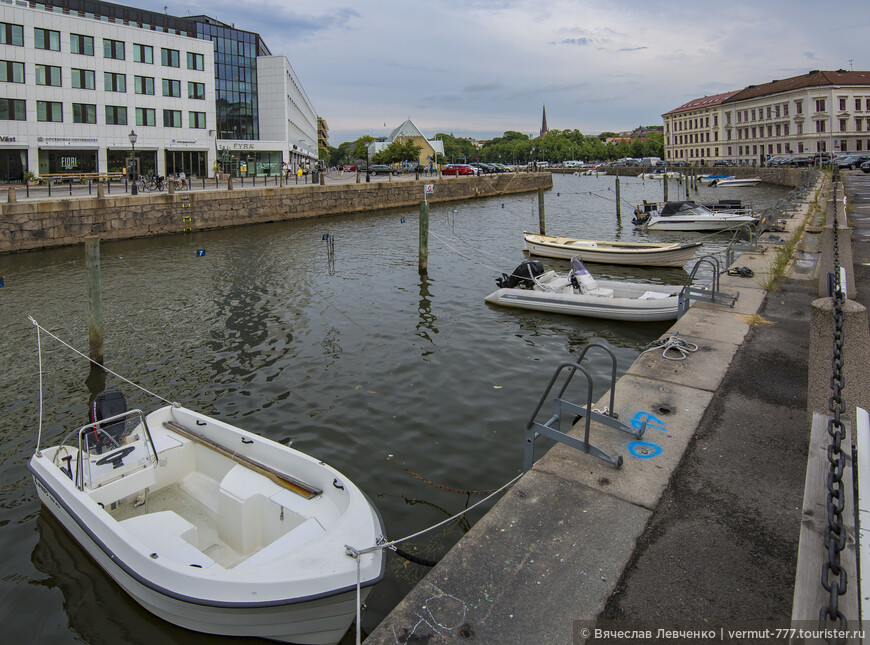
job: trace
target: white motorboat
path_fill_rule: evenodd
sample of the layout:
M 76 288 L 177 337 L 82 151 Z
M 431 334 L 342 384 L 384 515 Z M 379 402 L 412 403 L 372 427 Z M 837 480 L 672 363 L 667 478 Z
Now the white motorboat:
M 581 239 L 524 233 L 525 248 L 530 254 L 543 257 L 566 259 L 579 257 L 581 261 L 634 266 L 666 266 L 681 267 L 690 259 L 701 246 L 701 242 L 683 243 L 652 243 L 605 241 Z
M 752 214 L 751 209 L 730 209 L 726 211 L 715 211 L 701 204 L 689 201 L 671 201 L 663 203 L 645 203 L 637 207 L 632 223 L 638 227 L 644 227 L 650 230 L 693 231 L 706 231 L 711 232 L 733 230 L 741 226 L 755 224 L 758 218 Z
M 663 168 L 658 168 L 649 173 L 641 173 L 640 178 L 647 179 L 659 179 L 670 178 L 677 179 L 681 176 L 679 172 L 673 171 L 667 171 Z
M 759 178 L 743 178 L 727 177 L 718 179 L 710 183 L 711 186 L 724 187 L 746 187 L 759 185 L 763 181 Z
M 375 544 L 385 536 L 380 516 L 367 497 L 342 474 L 310 455 L 174 404 L 146 414 L 138 410 L 127 410 L 120 392 L 106 391 L 95 400 L 93 422 L 72 431 L 59 445 L 38 449 L 29 463 L 40 500 L 112 579 L 148 611 L 169 622 L 198 632 L 239 637 L 257 637 L 301 644 L 335 644 L 343 637 L 357 614 L 358 606 L 384 574 L 384 556 L 381 548 L 352 558 L 344 545 Z
M 709 185 L 723 179 L 733 179 L 734 177 L 730 175 L 720 174 L 706 174 L 704 175 L 699 175 L 697 179 L 701 183 L 705 185 Z
M 613 281 L 595 280 L 578 258 L 571 260 L 572 270 L 567 275 L 545 270 L 539 260 L 526 260 L 510 274 L 496 280 L 499 289 L 484 298 L 488 303 L 511 307 L 605 319 L 641 322 L 675 320 L 678 316 L 679 295 L 684 287 Z

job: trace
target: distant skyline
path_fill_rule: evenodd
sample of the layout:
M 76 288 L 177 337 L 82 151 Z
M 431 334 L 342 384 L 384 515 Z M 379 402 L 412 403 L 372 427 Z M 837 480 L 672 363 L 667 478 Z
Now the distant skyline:
M 327 120 L 332 147 L 366 134 L 383 137 L 409 117 L 428 137 L 440 132 L 488 140 L 510 129 L 537 136 L 545 104 L 549 129 L 577 129 L 586 134 L 630 130 L 642 125 L 661 125 L 663 113 L 693 99 L 805 73 L 813 69 L 870 70 L 870 4 L 865 0 L 845 0 L 826 7 L 814 0 L 732 0 L 726 4 L 704 0 L 670 0 L 666 3 L 632 0 L 615 1 L 471 0 L 461 3 L 445 1 L 373 0 L 362 4 L 338 0 L 303 3 L 280 0 L 167 0 L 161 3 L 127 0 L 126 4 L 179 16 L 203 14 L 261 35 L 273 53 L 287 56 L 318 114 Z

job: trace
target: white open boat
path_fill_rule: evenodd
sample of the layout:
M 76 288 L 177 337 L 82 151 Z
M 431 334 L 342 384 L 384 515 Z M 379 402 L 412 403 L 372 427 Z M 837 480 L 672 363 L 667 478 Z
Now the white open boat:
M 675 320 L 678 316 L 679 295 L 683 286 L 654 285 L 630 282 L 595 280 L 576 257 L 572 262 L 572 271 L 568 274 L 561 274 L 554 271 L 544 271 L 540 261 L 532 260 L 523 262 L 510 276 L 504 275 L 496 281 L 500 288 L 484 298 L 488 303 L 511 307 L 605 319 L 641 322 Z
M 699 182 L 705 185 L 709 185 L 724 179 L 731 179 L 735 178 L 731 175 L 721 174 L 706 174 L 704 175 L 699 175 L 697 178 Z
M 578 257 L 585 262 L 592 262 L 636 266 L 665 266 L 682 267 L 695 253 L 700 246 L 701 242 L 683 243 L 656 243 L 601 241 L 533 234 L 524 232 L 525 248 L 530 254 L 543 257 L 566 259 Z
M 644 227 L 649 230 L 694 231 L 722 231 L 733 230 L 741 226 L 755 224 L 758 218 L 752 214 L 751 209 L 731 209 L 727 211 L 715 211 L 701 204 L 689 201 L 670 201 L 665 203 L 653 203 L 645 202 L 637 208 L 632 223 L 638 227 Z
M 346 632 L 368 594 L 384 573 L 384 555 L 381 549 L 351 558 L 344 545 L 375 544 L 385 538 L 380 516 L 367 497 L 342 474 L 317 459 L 283 445 L 180 406 L 166 406 L 148 414 L 127 409 L 119 392 L 107 391 L 95 402 L 95 422 L 72 431 L 59 445 L 37 450 L 29 464 L 41 502 L 107 573 L 144 608 L 168 622 L 199 632 L 240 637 L 257 637 L 303 644 L 336 644 Z
M 666 178 L 673 179 L 678 179 L 682 176 L 679 172 L 673 171 L 668 171 L 663 168 L 659 168 L 650 172 L 640 174 L 639 177 L 643 179 L 662 179 Z
M 711 186 L 724 187 L 746 187 L 759 185 L 763 181 L 759 178 L 744 178 L 728 177 L 718 179 L 710 183 Z

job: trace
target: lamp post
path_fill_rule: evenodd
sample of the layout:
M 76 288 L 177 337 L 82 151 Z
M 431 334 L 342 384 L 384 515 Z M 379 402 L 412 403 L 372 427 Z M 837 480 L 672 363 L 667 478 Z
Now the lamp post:
M 370 151 L 368 145 L 366 148 L 366 154 L 367 158 L 366 163 L 366 182 L 368 183 L 371 181 L 370 176 L 370 171 L 369 167 L 370 163 Z
M 132 153 L 131 151 L 132 161 L 132 184 L 131 195 L 138 195 L 138 189 L 136 171 L 135 146 L 138 137 L 132 129 L 128 136 L 131 145 Z

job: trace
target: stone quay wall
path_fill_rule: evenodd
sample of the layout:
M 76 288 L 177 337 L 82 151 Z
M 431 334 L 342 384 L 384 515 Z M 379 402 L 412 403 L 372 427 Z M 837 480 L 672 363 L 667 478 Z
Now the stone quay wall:
M 494 197 L 552 187 L 552 175 L 548 173 L 512 173 L 499 175 L 344 184 L 274 187 L 150 194 L 130 196 L 65 199 L 0 204 L 0 253 L 5 253 L 78 244 L 88 235 L 97 235 L 103 240 L 116 240 L 237 226 L 248 224 L 356 213 L 417 206 L 423 201 L 425 184 L 434 184 L 434 193 L 427 196 L 430 203 Z

